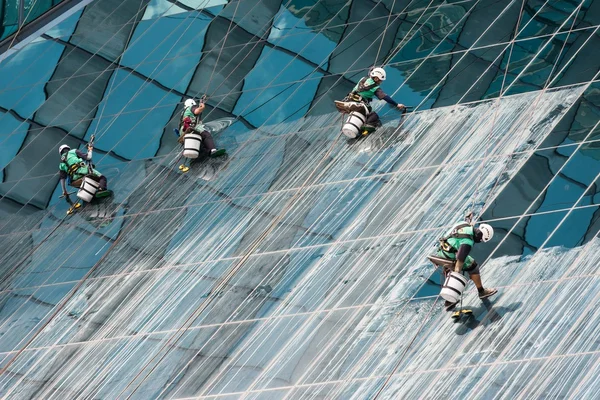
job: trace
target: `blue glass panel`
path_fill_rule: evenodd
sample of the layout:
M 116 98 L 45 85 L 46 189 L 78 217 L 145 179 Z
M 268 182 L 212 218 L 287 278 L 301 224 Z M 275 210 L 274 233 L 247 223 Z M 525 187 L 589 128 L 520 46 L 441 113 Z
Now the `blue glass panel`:
M 163 89 L 143 81 L 139 78 L 119 69 L 110 79 L 104 99 L 99 105 L 99 114 L 92 122 L 86 134 L 87 141 L 92 134 L 96 133 L 96 146 L 101 150 L 114 152 L 119 156 L 129 159 L 150 157 L 156 154 L 159 144 L 159 139 L 163 132 L 162 128 L 172 116 L 174 105 L 180 100 L 179 96 L 168 93 Z
M 2 130 L 0 130 L 0 147 L 3 151 L 0 151 L 0 182 L 4 180 L 4 168 L 18 152 L 22 145 L 29 128 L 29 124 L 23 123 L 14 118 L 12 115 L 5 115 L 2 112 L 2 119 L 0 120 L 2 124 Z
M 297 53 L 316 64 L 321 64 L 336 47 L 336 43 L 331 40 L 322 33 L 316 33 L 312 32 L 303 19 L 299 18 L 285 8 L 282 8 L 274 21 L 273 27 L 270 33 L 268 40 L 275 45 L 288 49 Z M 328 62 L 325 62 L 320 68 L 328 69 Z
M 565 25 L 563 29 L 570 29 L 573 23 L 573 19 L 569 16 L 576 10 L 578 3 L 564 1 L 548 2 L 537 0 L 528 0 L 523 9 L 524 10 L 519 27 L 519 38 L 538 36 L 555 32 L 558 30 L 561 25 Z M 583 9 L 587 8 L 584 5 Z
M 56 5 L 66 0 L 24 0 L 24 9 L 26 18 L 24 22 L 29 22 L 35 19 Z
M 0 39 L 4 39 L 18 29 L 19 17 L 18 1 L 3 1 L 0 5 L 0 9 L 2 12 L 2 16 L 3 18 L 0 22 Z
M 210 8 L 210 11 L 219 10 L 223 9 L 223 5 L 227 4 L 229 2 L 226 0 L 180 0 L 180 3 L 192 8 L 197 9 L 205 9 Z
M 594 41 L 587 41 L 591 32 L 562 33 L 558 34 L 552 38 L 542 39 L 535 39 L 519 42 L 514 48 L 504 89 L 507 95 L 543 88 L 550 84 L 556 85 L 555 79 L 566 63 L 572 62 L 572 58 L 581 50 L 581 46 L 593 46 Z M 578 71 L 583 75 L 593 76 L 594 71 Z
M 310 0 L 150 0 L 97 0 L 49 33 L 70 38 L 69 57 L 47 57 L 57 47 L 41 37 L 0 64 L 0 105 L 10 109 L 0 120 L 0 167 L 4 166 L 0 197 L 0 394 L 8 398 L 193 398 L 213 396 L 229 400 L 240 398 L 462 398 L 503 396 L 509 398 L 593 398 L 598 391 L 599 302 L 600 212 L 598 137 L 599 84 L 538 90 L 552 71 L 567 66 L 555 85 L 586 83 L 598 72 L 597 39 L 588 25 L 597 25 L 600 1 L 584 0 L 576 20 L 568 16 L 580 3 L 569 0 L 484 1 L 470 0 L 390 0 L 378 1 Z M 479 262 L 484 287 L 497 287 L 500 293 L 482 302 L 471 283 L 463 293 L 461 306 L 472 308 L 473 316 L 453 322 L 439 296 L 442 277 L 425 256 L 434 252 L 440 237 L 470 209 L 496 229 L 492 241 L 475 245 L 470 254 Z M 402 45 L 381 88 L 398 101 L 421 109 L 402 115 L 379 100 L 372 103 L 384 125 L 365 137 L 349 139 L 340 132 L 344 117 L 334 110 L 333 100 L 343 98 L 370 67 Z M 65 141 L 80 149 L 94 132 L 97 136 L 94 162 L 114 192 L 112 198 L 87 204 L 69 217 L 58 180 L 56 145 Z M 195 159 L 186 173 L 179 169 L 181 148 L 173 134 L 185 95 L 212 93 L 204 118 L 218 145 L 228 149 L 228 156 Z M 499 94 L 506 65 L 511 89 L 500 101 L 479 101 Z M 528 22 L 508 61 L 507 41 Z M 15 113 L 34 118 L 28 136 Z M 383 42 L 373 39 L 383 32 L 391 7 L 394 12 Z M 536 57 L 545 42 L 563 23 L 563 31 Z M 589 28 L 568 35 L 564 28 L 573 23 Z M 219 47 L 235 11 L 226 47 Z M 201 14 L 189 8 L 212 7 Z M 325 60 L 325 72 L 314 67 Z
M 461 33 L 463 25 L 476 2 L 468 1 L 455 6 L 442 6 L 432 9 L 425 9 L 415 15 L 409 14 L 406 18 L 409 22 L 403 22 L 398 29 L 397 35 L 391 54 L 392 58 L 387 57 L 389 64 L 414 59 L 422 59 L 432 54 L 442 54 L 449 51 L 456 50 L 456 42 Z
M 46 34 L 55 38 L 59 38 L 64 40 L 68 40 L 68 37 L 72 35 L 83 12 L 84 11 L 78 11 L 59 24 L 53 28 L 47 31 Z
M 9 62 L 5 62 L 0 65 L 0 85 L 3 89 L 0 93 L 0 106 L 9 109 L 13 109 L 23 117 L 31 118 L 36 109 L 46 101 L 45 85 L 54 72 L 56 65 L 64 50 L 64 46 L 52 41 L 45 41 L 32 44 L 20 51 L 11 58 Z M 44 61 L 40 62 L 41 55 Z
M 583 244 L 598 233 L 598 226 L 594 226 L 591 230 L 581 229 L 584 227 L 590 226 L 597 218 L 599 207 L 586 207 L 573 210 L 564 220 L 553 236 L 548 242 L 547 247 L 551 247 L 560 246 L 569 248 L 573 248 Z M 585 206 L 590 204 L 592 198 L 588 197 L 579 202 L 578 206 Z M 593 203 L 597 204 L 597 200 Z
M 308 76 L 323 76 L 319 73 L 313 73 L 314 68 L 279 50 L 268 50 L 264 49 L 256 66 L 247 76 L 244 87 L 244 92 L 239 99 L 234 110 L 234 114 L 241 114 L 251 123 L 256 126 L 260 126 L 264 124 L 275 124 L 282 121 L 300 109 L 299 115 L 302 115 L 302 110 L 308 110 L 310 102 L 316 91 L 318 84 L 318 79 L 313 79 L 304 83 L 295 83 L 281 87 L 269 87 L 265 90 L 259 89 L 272 85 L 300 80 Z M 268 54 L 268 62 L 261 62 L 261 59 Z
M 4 334 L 0 335 L 0 351 L 5 352 L 20 348 L 24 343 L 21 341 L 26 341 L 34 336 L 45 322 L 49 320 L 55 305 L 59 304 L 62 300 L 75 285 L 72 283 L 62 285 L 43 287 L 44 288 L 21 290 L 13 292 L 8 292 L 3 295 L 5 302 L 0 315 L 0 332 L 12 332 L 12 334 Z
M 131 43 L 123 55 L 122 64 L 130 67 L 148 76 L 157 80 L 167 86 L 181 92 L 185 92 L 196 66 L 201 58 L 206 30 L 212 18 L 197 12 L 187 12 L 179 14 L 140 22 L 131 38 Z

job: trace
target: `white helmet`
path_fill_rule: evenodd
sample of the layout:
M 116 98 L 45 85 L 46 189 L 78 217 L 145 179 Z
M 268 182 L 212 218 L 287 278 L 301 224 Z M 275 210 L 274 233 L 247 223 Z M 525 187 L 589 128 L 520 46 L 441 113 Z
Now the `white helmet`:
M 63 155 L 62 154 L 65 149 L 70 150 L 70 146 L 69 146 L 65 144 L 64 144 L 59 147 L 59 155 Z
M 487 242 L 492 239 L 494 232 L 493 227 L 488 224 L 480 224 L 478 228 L 482 233 L 482 242 Z
M 386 74 L 385 69 L 377 67 L 379 68 L 374 68 L 369 74 L 371 78 L 375 78 L 376 77 L 383 81 L 386 79 Z
M 188 108 L 197 105 L 197 103 L 192 99 L 187 99 L 184 103 L 185 108 Z

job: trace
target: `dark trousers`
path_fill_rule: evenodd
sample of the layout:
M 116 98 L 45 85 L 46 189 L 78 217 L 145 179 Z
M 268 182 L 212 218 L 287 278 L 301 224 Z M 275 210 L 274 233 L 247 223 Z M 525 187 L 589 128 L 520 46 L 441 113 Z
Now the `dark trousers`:
M 201 154 L 203 154 L 207 156 L 210 155 L 211 150 L 215 149 L 216 148 L 213 137 L 212 136 L 206 129 L 199 134 L 202 138 L 202 144 L 200 150 Z
M 99 183 L 100 189 L 101 190 L 106 190 L 107 188 L 107 180 L 105 176 L 104 175 L 96 176 L 91 174 L 86 176 L 94 180 Z
M 365 123 L 370 125 L 377 126 L 379 125 L 380 120 L 378 114 L 375 112 L 371 111 L 367 116 Z
M 212 150 L 216 148 L 213 138 L 209 131 L 205 130 L 199 133 L 202 139 L 201 145 L 199 150 L 201 155 L 208 156 L 210 155 Z M 185 158 L 183 164 L 189 167 L 193 159 Z M 187 133 L 198 133 L 191 130 L 191 129 L 188 129 Z

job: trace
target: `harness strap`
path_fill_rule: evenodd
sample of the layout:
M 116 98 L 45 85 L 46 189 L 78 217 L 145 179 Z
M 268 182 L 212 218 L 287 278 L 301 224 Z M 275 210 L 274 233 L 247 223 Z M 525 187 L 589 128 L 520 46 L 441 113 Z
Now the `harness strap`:
M 440 238 L 440 248 L 445 252 L 452 254 L 456 253 L 458 250 L 452 246 L 446 240 L 450 238 L 461 239 L 473 239 L 473 235 L 461 233 L 456 233 L 461 229 L 471 226 L 471 225 L 467 223 L 463 223 L 455 227 L 450 235 L 446 237 Z
M 448 238 L 467 239 L 472 239 L 474 235 L 460 233 L 456 233 L 460 230 L 467 227 L 470 227 L 470 224 L 466 223 L 459 225 L 453 229 L 452 233 L 448 236 Z
M 356 90 L 351 92 L 348 97 L 352 101 L 369 103 L 370 99 L 366 99 L 362 97 L 359 93 L 360 92 L 371 90 L 373 88 L 378 86 L 378 84 L 374 83 L 370 85 L 364 85 L 367 79 L 367 77 L 363 77 L 359 82 Z
M 456 249 L 452 246 L 444 239 L 440 239 L 440 246 L 441 250 L 447 253 L 452 254 L 456 253 L 457 251 L 457 249 Z
M 374 82 L 373 84 L 364 86 L 367 79 L 366 77 L 363 77 L 359 82 L 357 90 L 359 92 L 370 90 L 373 88 L 378 86 L 378 84 Z
M 457 234 L 450 236 L 451 238 L 464 239 L 469 239 L 473 237 L 472 235 L 466 234 Z
M 68 166 L 67 174 L 71 176 L 73 176 L 77 171 L 80 167 L 84 167 L 85 165 L 85 163 L 81 162 L 73 164 L 70 166 Z
M 182 126 L 185 118 L 185 113 L 186 109 L 184 108 L 185 109 L 181 112 L 180 119 L 180 124 L 178 125 Z M 196 117 L 193 113 L 191 114 L 194 116 L 190 117 L 191 123 L 190 121 L 190 126 L 193 127 L 196 125 Z

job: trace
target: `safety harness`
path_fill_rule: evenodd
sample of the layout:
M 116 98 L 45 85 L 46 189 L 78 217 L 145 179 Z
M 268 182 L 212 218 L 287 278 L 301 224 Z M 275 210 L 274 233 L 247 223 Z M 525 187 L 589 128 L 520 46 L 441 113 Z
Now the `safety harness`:
M 370 90 L 378 86 L 378 84 L 374 82 L 373 84 L 369 85 L 365 85 L 366 82 L 368 78 L 367 77 L 363 77 L 359 82 L 357 86 L 357 89 L 352 91 L 348 96 L 349 99 L 353 101 L 359 102 L 363 101 L 369 104 L 370 100 L 371 99 L 365 99 L 358 93 Z
M 193 117 L 188 117 L 191 121 L 189 125 L 190 128 L 194 129 L 199 122 L 201 122 L 200 115 L 196 115 L 192 112 Z M 185 113 L 187 109 L 188 108 L 184 108 L 180 116 L 180 126 L 183 130 L 184 125 Z
M 78 162 L 80 163 L 76 163 L 68 167 L 68 173 L 71 177 L 76 173 L 79 168 L 84 167 L 86 166 L 85 162 Z
M 440 238 L 440 248 L 445 252 L 452 254 L 456 253 L 459 250 L 448 244 L 447 240 L 451 238 L 462 239 L 473 239 L 473 235 L 461 233 L 457 232 L 462 229 L 471 225 L 467 223 L 463 223 L 455 227 L 448 236 Z
M 61 157 L 61 162 L 67 165 L 67 173 L 70 178 L 72 178 L 79 168 L 84 167 L 86 166 L 85 162 L 78 162 L 68 166 L 67 159 L 68 152 L 65 152 Z

